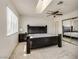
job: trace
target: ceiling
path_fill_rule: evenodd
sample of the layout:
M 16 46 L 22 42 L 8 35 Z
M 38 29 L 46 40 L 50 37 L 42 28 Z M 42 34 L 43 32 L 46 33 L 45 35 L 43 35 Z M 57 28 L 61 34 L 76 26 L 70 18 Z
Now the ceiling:
M 78 0 L 52 0 L 52 1 L 47 7 L 42 14 L 45 13 L 50 10 L 50 11 L 54 11 L 59 10 L 64 14 L 71 12 L 78 9 Z M 38 1 L 39 0 L 12 0 L 12 1 L 14 5 L 17 9 L 20 15 L 37 15 L 39 13 L 36 12 L 36 8 Z M 63 1 L 65 3 L 58 5 L 56 4 L 60 1 Z
M 18 11 L 20 15 L 28 15 L 35 14 L 36 10 L 36 5 L 37 7 L 38 0 L 12 0 L 12 2 L 17 9 L 17 11 Z
M 76 10 L 78 10 L 78 0 L 53 0 L 50 4 L 45 10 L 44 12 L 51 11 L 55 11 L 59 10 L 60 11 L 64 14 L 66 14 L 72 12 Z M 63 1 L 63 4 L 57 5 L 58 2 L 59 4 L 59 1 Z

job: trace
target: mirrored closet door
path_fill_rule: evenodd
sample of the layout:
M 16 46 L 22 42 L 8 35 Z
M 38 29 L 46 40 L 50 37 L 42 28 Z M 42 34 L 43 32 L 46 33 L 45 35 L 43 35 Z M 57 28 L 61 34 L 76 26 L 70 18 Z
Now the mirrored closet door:
M 63 33 L 63 40 L 72 44 L 77 45 L 78 45 L 78 17 L 74 17 L 72 18 L 66 19 L 62 21 L 62 25 Z

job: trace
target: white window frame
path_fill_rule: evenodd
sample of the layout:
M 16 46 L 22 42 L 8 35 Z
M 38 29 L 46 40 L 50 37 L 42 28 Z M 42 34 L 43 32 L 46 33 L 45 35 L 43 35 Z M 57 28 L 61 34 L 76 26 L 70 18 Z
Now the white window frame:
M 8 36 L 17 32 L 18 32 L 18 18 L 14 12 L 8 7 L 6 7 L 7 13 L 7 36 Z

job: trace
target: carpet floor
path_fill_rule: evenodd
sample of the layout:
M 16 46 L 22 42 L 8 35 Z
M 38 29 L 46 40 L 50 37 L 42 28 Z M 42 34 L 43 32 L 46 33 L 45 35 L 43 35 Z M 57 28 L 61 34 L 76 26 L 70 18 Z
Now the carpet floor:
M 78 46 L 76 46 L 74 45 L 63 41 L 62 44 L 63 45 L 60 49 L 56 44 L 56 46 L 52 46 L 44 48 L 36 49 L 31 51 L 31 54 L 26 54 L 26 43 L 25 42 L 21 43 L 18 44 L 18 45 L 11 56 L 10 59 L 78 59 Z

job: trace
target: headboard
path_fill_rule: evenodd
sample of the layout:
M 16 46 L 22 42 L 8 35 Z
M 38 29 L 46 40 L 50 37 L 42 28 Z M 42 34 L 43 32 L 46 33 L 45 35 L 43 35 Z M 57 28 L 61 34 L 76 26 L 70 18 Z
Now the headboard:
M 71 32 L 72 30 L 72 26 L 68 27 L 67 26 L 63 26 L 63 32 Z
M 67 27 L 68 26 L 63 26 L 63 32 L 79 32 L 74 30 L 73 31 L 73 26 Z
M 38 34 L 43 33 L 47 33 L 47 25 L 45 26 L 33 26 L 27 25 L 27 28 L 28 34 Z

